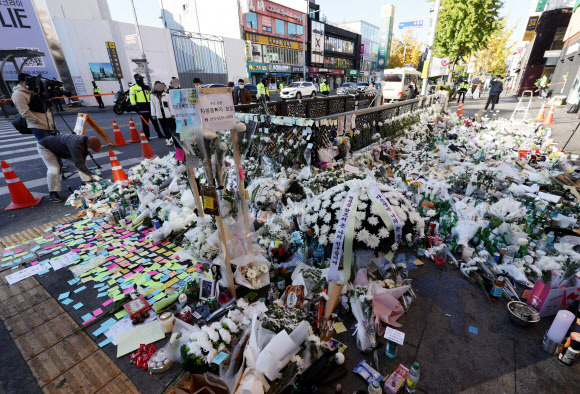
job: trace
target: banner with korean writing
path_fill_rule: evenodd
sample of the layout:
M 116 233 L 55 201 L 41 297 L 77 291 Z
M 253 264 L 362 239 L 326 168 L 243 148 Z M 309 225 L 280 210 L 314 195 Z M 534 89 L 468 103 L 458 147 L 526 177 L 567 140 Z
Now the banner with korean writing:
M 219 93 L 200 94 L 197 101 L 199 113 L 203 128 L 204 131 L 214 131 L 228 130 L 235 127 L 235 115 L 233 101 L 231 93 L 227 92 Z

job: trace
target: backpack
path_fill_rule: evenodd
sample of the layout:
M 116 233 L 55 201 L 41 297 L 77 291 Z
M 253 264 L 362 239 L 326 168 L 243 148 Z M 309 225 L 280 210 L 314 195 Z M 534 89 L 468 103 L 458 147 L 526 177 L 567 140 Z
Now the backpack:
M 32 134 L 32 132 L 27 126 L 26 118 L 25 120 L 20 114 L 17 114 L 12 122 L 12 124 L 17 131 L 22 134 Z

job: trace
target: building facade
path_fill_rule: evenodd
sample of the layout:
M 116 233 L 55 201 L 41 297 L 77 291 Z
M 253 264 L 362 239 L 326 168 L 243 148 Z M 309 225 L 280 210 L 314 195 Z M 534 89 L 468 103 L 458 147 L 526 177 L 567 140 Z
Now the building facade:
M 302 80 L 305 63 L 305 49 L 304 42 L 308 42 L 308 35 L 304 28 L 307 20 L 306 13 L 265 0 L 248 0 L 248 10 L 242 14 L 243 31 L 246 42 L 246 55 L 248 75 L 252 83 L 256 85 L 262 76 L 268 76 L 272 85 L 277 87 L 279 82 L 286 84 L 296 80 Z
M 337 26 L 354 32 L 361 35 L 360 57 L 360 69 L 358 81 L 363 82 L 377 81 L 380 77 L 380 73 L 376 67 L 379 42 L 379 27 L 360 19 L 359 21 L 346 22 L 338 24 Z

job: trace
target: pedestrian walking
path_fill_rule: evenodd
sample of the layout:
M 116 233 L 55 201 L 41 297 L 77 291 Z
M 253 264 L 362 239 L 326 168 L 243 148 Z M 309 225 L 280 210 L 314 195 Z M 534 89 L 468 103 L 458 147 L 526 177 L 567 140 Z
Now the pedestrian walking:
M 321 82 L 319 88 L 320 91 L 322 95 L 327 96 L 329 96 L 329 92 L 330 90 L 328 85 L 327 85 L 325 80 L 321 80 Z
M 270 102 L 269 92 L 267 84 L 267 78 L 263 77 L 257 85 L 257 96 L 258 100 L 266 101 Z
M 496 103 L 498 102 L 499 96 L 503 89 L 503 84 L 501 81 L 501 75 L 497 75 L 490 83 L 490 87 L 488 99 L 485 108 L 486 112 L 490 103 L 491 103 L 491 110 L 493 111 Z
M 462 80 L 459 85 L 458 95 L 457 102 L 458 103 L 461 101 L 463 103 L 465 99 L 466 94 L 469 88 L 469 84 L 464 80 Z
M 15 86 L 11 98 L 21 118 L 25 119 L 27 128 L 31 131 L 38 141 L 50 135 L 52 130 L 56 131 L 56 127 L 54 121 L 50 112 L 46 110 L 39 96 L 28 88 L 26 84 L 26 80 L 30 75 L 21 72 L 18 76 L 18 85 Z
M 152 122 L 155 129 L 160 139 L 161 138 L 165 138 L 164 134 L 160 131 L 159 126 L 156 121 L 151 121 L 150 96 L 151 91 L 150 87 L 144 84 L 143 76 L 139 74 L 135 74 L 134 77 L 136 83 L 131 86 L 129 90 L 129 96 L 131 105 L 135 107 L 136 112 L 140 115 L 142 124 L 143 131 L 147 139 L 149 140 L 150 134 L 149 122 Z
M 86 161 L 90 149 L 98 153 L 101 149 L 101 142 L 99 138 L 91 136 L 71 134 L 59 134 L 61 135 L 48 136 L 37 143 L 37 149 L 42 159 L 47 167 L 47 179 L 50 200 L 54 202 L 59 202 L 63 200 L 58 193 L 61 191 L 61 167 L 60 160 L 65 159 L 73 162 L 78 170 L 82 181 L 86 183 L 96 180 L 102 179 L 88 169 Z
M 250 94 L 249 90 L 245 87 L 245 83 L 243 79 L 239 79 L 238 82 L 238 87 L 234 89 L 233 95 L 233 99 L 234 105 L 243 104 L 251 104 L 252 102 L 251 94 Z
M 103 108 L 105 107 L 101 96 L 99 96 L 101 93 L 100 87 L 96 85 L 96 81 L 92 81 L 93 89 L 93 94 L 97 96 L 95 96 L 99 108 Z
M 169 100 L 169 96 L 166 92 L 166 85 L 157 80 L 154 85 L 154 89 L 150 96 L 151 108 L 151 116 L 154 121 L 159 121 L 162 132 L 168 146 L 174 145 L 171 137 L 171 120 L 173 117 L 173 112 Z

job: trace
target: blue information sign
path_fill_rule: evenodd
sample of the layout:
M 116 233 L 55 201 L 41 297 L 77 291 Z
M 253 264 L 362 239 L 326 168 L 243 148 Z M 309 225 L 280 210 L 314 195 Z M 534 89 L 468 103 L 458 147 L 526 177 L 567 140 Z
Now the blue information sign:
M 410 20 L 399 22 L 398 27 L 399 29 L 412 28 L 422 28 L 423 26 L 423 19 L 418 19 L 420 20 Z

